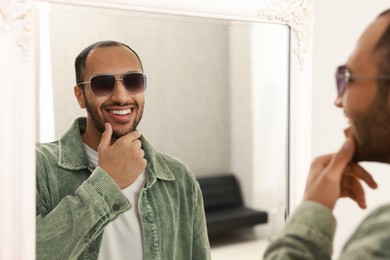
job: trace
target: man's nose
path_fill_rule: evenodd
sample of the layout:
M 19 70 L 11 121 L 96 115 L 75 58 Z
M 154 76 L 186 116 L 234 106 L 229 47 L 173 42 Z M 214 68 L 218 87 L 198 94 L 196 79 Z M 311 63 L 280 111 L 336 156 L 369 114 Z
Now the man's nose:
M 116 101 L 122 102 L 127 100 L 129 93 L 126 88 L 123 84 L 122 80 L 118 79 L 115 80 L 115 85 L 112 93 L 111 98 Z
M 338 95 L 334 102 L 335 106 L 336 106 L 340 108 L 342 107 L 342 96 Z

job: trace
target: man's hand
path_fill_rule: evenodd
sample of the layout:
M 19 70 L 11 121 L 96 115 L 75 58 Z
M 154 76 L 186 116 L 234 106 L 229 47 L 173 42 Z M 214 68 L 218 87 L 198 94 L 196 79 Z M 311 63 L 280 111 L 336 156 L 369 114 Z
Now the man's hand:
M 112 127 L 109 123 L 105 123 L 105 129 L 98 150 L 99 158 L 98 165 L 106 171 L 118 185 L 122 189 L 123 189 L 131 185 L 144 170 L 146 166 L 146 161 L 144 158 L 144 152 L 141 148 L 141 142 L 138 138 L 142 135 L 137 131 L 131 132 L 121 137 L 111 146 Z
M 378 187 L 376 183 L 368 172 L 355 162 L 351 162 L 355 149 L 355 144 L 352 138 L 347 138 L 341 149 L 337 153 L 323 156 L 317 158 L 312 162 L 309 175 L 307 182 L 304 196 L 304 200 L 317 202 L 322 204 L 332 210 L 335 206 L 337 200 L 342 197 L 348 197 L 357 202 L 361 208 L 366 208 L 365 193 L 361 181 L 364 181 L 369 187 L 374 188 Z

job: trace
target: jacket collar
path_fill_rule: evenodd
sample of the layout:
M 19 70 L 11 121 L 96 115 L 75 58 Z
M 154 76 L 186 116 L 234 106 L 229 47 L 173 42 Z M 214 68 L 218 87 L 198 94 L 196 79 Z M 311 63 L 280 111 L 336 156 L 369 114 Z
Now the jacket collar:
M 85 169 L 89 167 L 89 163 L 88 158 L 84 150 L 83 143 L 81 135 L 86 129 L 86 118 L 77 118 L 74 122 L 69 129 L 59 140 L 59 160 L 58 165 L 65 169 L 72 170 L 76 170 Z
M 59 140 L 59 161 L 58 163 L 59 167 L 70 170 L 75 170 L 88 169 L 92 172 L 93 168 L 89 163 L 88 158 L 84 149 L 81 135 L 86 129 L 86 117 L 81 117 L 76 119 L 69 129 Z M 162 180 L 171 181 L 175 180 L 174 175 L 164 159 L 162 154 L 157 151 L 145 138 L 144 136 L 141 136 L 142 147 L 145 153 L 145 158 L 147 162 L 146 170 L 147 174 L 147 187 L 151 186 L 155 183 L 157 178 Z

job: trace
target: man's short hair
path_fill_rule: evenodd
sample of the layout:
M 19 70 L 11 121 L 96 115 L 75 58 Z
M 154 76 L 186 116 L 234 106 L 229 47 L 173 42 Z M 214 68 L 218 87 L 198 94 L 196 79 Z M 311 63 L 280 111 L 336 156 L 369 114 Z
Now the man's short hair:
M 106 47 L 123 46 L 127 48 L 135 54 L 140 64 L 142 71 L 143 69 L 142 63 L 137 53 L 127 45 L 123 43 L 115 41 L 99 41 L 97 42 L 92 44 L 87 47 L 78 54 L 75 60 L 75 66 L 76 82 L 77 84 L 84 81 L 85 66 L 87 57 L 92 50 L 96 48 L 102 47 Z
M 379 74 L 386 75 L 390 75 L 390 9 L 387 9 L 377 17 L 385 16 L 389 17 L 388 25 L 383 34 L 376 44 L 375 49 L 376 53 L 379 58 L 378 62 Z M 379 92 L 378 94 L 386 98 L 388 97 L 390 86 L 390 80 L 378 80 Z

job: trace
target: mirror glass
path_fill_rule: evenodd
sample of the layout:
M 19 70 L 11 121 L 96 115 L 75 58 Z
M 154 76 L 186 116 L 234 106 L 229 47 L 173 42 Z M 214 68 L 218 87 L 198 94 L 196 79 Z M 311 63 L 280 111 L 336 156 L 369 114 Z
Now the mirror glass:
M 160 151 L 176 157 L 185 162 L 197 177 L 234 173 L 238 178 L 246 205 L 269 212 L 269 223 L 255 228 L 258 236 L 270 236 L 282 225 L 286 204 L 288 172 L 288 121 L 290 28 L 286 25 L 242 19 L 211 18 L 136 11 L 77 5 L 39 2 L 38 9 L 39 38 L 37 44 L 40 53 L 38 74 L 39 95 L 37 104 L 39 112 L 38 141 L 44 142 L 58 139 L 68 128 L 77 116 L 85 116 L 86 112 L 80 109 L 73 94 L 75 82 L 74 69 L 74 58 L 83 48 L 96 41 L 105 40 L 116 40 L 126 43 L 138 53 L 143 63 L 145 73 L 149 79 L 145 96 L 146 100 L 144 115 L 138 129 Z

